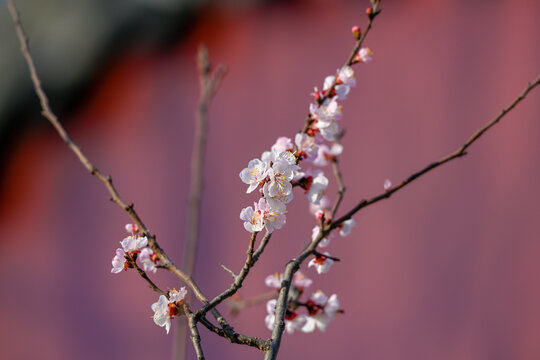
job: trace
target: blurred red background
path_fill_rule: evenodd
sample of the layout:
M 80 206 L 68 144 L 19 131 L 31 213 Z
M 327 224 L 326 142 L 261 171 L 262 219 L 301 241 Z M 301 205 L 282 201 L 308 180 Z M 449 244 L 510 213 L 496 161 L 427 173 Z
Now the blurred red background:
M 326 294 L 337 293 L 345 311 L 324 333 L 285 335 L 280 355 L 283 359 L 301 358 L 420 359 L 540 359 L 540 245 L 539 138 L 540 90 L 534 90 L 524 102 L 474 146 L 466 157 L 438 169 L 387 200 L 357 214 L 357 224 L 349 238 L 335 239 L 328 251 L 342 260 L 329 274 L 319 276 L 311 269 L 303 269 Z M 355 41 L 350 34 L 351 25 L 364 26 L 367 1 L 294 1 L 243 7 L 208 7 L 174 46 L 157 51 L 126 50 L 109 64 L 77 110 L 63 116 L 73 137 L 99 169 L 111 174 L 122 196 L 134 206 L 171 257 L 180 263 L 186 215 L 195 106 L 199 92 L 194 58 L 198 44 L 207 43 L 212 61 L 228 65 L 229 71 L 211 107 L 205 173 L 201 233 L 194 277 L 209 298 L 229 286 L 230 277 L 219 264 L 238 270 L 242 266 L 249 237 L 238 217 L 241 209 L 255 200 L 238 177 L 240 170 L 272 145 L 278 136 L 293 136 L 303 125 L 313 87 L 343 64 Z M 103 185 L 89 175 L 50 127 L 31 130 L 9 156 L 0 205 L 1 246 L 0 347 L 3 359 L 169 358 L 174 337 L 152 323 L 150 306 L 158 297 L 132 272 L 110 275 L 111 261 L 129 218 L 110 201 Z M 451 152 L 513 100 L 540 71 L 540 3 L 536 1 L 385 1 L 366 43 L 374 52 L 374 62 L 355 67 L 358 85 L 344 104 L 343 127 L 347 129 L 341 163 L 347 191 L 342 213 L 363 198 L 380 193 L 385 177 L 396 183 L 431 162 Z M 264 276 L 281 270 L 310 237 L 313 220 L 302 192 L 297 192 L 284 229 L 275 233 L 265 253 L 240 292 L 245 298 L 265 292 Z M 208 359 L 263 358 L 257 350 L 229 343 L 200 327 L 203 347 Z M 248 308 L 229 320 L 239 332 L 265 338 L 271 335 L 264 325 L 265 306 Z M 159 273 L 155 280 L 165 289 L 182 286 L 175 278 Z

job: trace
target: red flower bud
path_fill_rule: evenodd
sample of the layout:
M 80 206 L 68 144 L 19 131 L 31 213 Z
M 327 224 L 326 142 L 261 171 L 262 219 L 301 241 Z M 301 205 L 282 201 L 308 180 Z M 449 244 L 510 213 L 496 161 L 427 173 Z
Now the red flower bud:
M 359 39 L 361 35 L 361 32 L 360 27 L 355 25 L 355 26 L 352 27 L 351 31 L 353 35 L 356 39 Z

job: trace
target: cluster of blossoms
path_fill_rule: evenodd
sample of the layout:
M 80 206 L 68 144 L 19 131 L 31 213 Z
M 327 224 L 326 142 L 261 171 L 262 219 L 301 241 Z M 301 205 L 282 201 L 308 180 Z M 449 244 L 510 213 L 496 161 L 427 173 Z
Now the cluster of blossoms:
M 300 271 L 294 274 L 285 317 L 285 328 L 288 333 L 292 333 L 295 331 L 301 331 L 307 333 L 313 332 L 316 328 L 324 332 L 329 322 L 334 319 L 335 315 L 342 312 L 336 293 L 328 297 L 320 290 L 314 292 L 306 302 L 301 302 L 300 298 L 306 288 L 312 284 L 312 280 L 304 276 Z M 272 329 L 274 325 L 277 300 L 273 299 L 267 302 L 267 310 L 268 314 L 265 319 L 265 323 L 268 329 Z M 279 291 L 283 278 L 283 274 L 274 274 L 268 276 L 265 280 L 266 285 Z M 306 313 L 300 313 L 301 308 L 305 308 Z
M 117 274 L 129 268 L 135 268 L 137 259 L 139 260 L 144 271 L 156 273 L 159 263 L 159 259 L 152 249 L 148 247 L 148 240 L 146 236 L 140 236 L 138 227 L 134 224 L 128 224 L 124 227 L 130 235 L 120 242 L 122 248 L 118 248 L 112 262 L 112 268 L 111 273 Z M 168 296 L 161 295 L 156 303 L 152 304 L 151 307 L 154 312 L 153 318 L 155 323 L 162 328 L 164 325 L 168 334 L 171 324 L 171 319 L 175 316 L 183 315 L 183 311 L 182 307 L 187 291 L 183 286 L 179 291 L 175 290 L 169 291 Z
M 280 137 L 269 151 L 263 152 L 260 158 L 252 159 L 244 169 L 239 174 L 242 181 L 248 185 L 247 193 L 251 193 L 258 188 L 261 198 L 252 205 L 241 210 L 240 219 L 244 221 L 244 227 L 249 232 L 259 232 L 265 228 L 269 233 L 281 228 L 286 222 L 286 207 L 293 199 L 292 189 L 294 185 L 302 187 L 305 191 L 309 202 L 318 206 L 323 196 L 329 181 L 322 170 L 309 168 L 303 172 L 299 165 L 299 161 L 307 161 L 318 167 L 322 167 L 335 160 L 343 151 L 343 147 L 337 142 L 339 129 L 338 122 L 342 116 L 342 107 L 338 101 L 346 99 L 350 89 L 356 85 L 353 69 L 349 66 L 343 66 L 337 73 L 326 77 L 321 92 L 316 86 L 314 92 L 315 102 L 311 103 L 309 107 L 310 119 L 309 125 L 304 132 L 296 134 L 294 141 L 287 137 Z M 369 48 L 361 48 L 352 62 L 369 62 L 373 56 Z M 325 144 L 326 140 L 334 143 L 329 145 Z
M 144 236 L 139 236 L 139 230 L 136 224 L 127 224 L 125 227 L 126 231 L 131 234 L 120 242 L 122 248 L 118 248 L 112 262 L 112 266 L 111 273 L 117 274 L 124 270 L 135 267 L 136 261 L 138 258 L 142 265 L 143 270 L 147 272 L 149 271 L 154 273 L 157 271 L 157 267 L 159 260 L 151 248 L 148 247 L 148 239 Z
M 260 198 L 254 205 L 242 209 L 240 216 L 246 230 L 252 233 L 262 231 L 265 227 L 268 234 L 282 227 L 286 221 L 286 207 L 293 199 L 293 187 L 298 186 L 304 189 L 313 214 L 317 220 L 317 224 L 312 231 L 312 241 L 318 241 L 318 248 L 329 247 L 332 235 L 319 239 L 323 221 L 330 222 L 332 217 L 328 200 L 324 195 L 329 182 L 321 168 L 337 160 L 343 149 L 339 141 L 341 137 L 338 122 L 342 117 L 341 101 L 346 99 L 352 87 L 356 86 L 353 69 L 346 65 L 336 71 L 335 75 L 328 76 L 324 79 L 322 91 L 315 87 L 313 94 L 315 101 L 309 105 L 309 120 L 305 129 L 294 138 L 280 137 L 269 151 L 264 151 L 260 158 L 252 159 L 240 173 L 241 180 L 248 185 L 247 194 L 259 188 Z M 310 333 L 316 329 L 324 331 L 328 323 L 340 309 L 336 294 L 328 297 L 321 291 L 317 291 L 304 303 L 298 301 L 304 290 L 313 282 L 298 271 L 294 276 L 291 288 L 285 320 L 286 331 L 291 333 L 297 330 Z M 315 257 L 308 263 L 308 267 L 314 267 L 318 274 L 328 273 L 335 260 L 327 251 L 323 253 L 315 252 Z M 272 330 L 275 320 L 276 299 L 267 302 L 268 314 L 265 321 L 268 328 Z M 367 48 L 361 48 L 353 59 L 353 63 L 366 63 L 372 60 L 372 51 Z M 266 278 L 266 285 L 280 290 L 283 275 L 274 274 Z M 349 219 L 339 225 L 339 234 L 344 237 L 348 235 L 355 224 L 354 219 Z M 299 164 L 302 160 L 319 168 L 302 169 Z M 308 314 L 300 314 L 296 311 L 300 307 L 305 307 Z M 359 28 L 353 27 L 353 33 L 358 39 L 360 35 Z

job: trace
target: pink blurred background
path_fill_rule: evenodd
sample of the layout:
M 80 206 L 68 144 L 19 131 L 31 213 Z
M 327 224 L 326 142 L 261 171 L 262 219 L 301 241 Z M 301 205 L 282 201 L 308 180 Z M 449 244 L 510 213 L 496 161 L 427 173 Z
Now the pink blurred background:
M 335 240 L 328 251 L 343 260 L 328 274 L 319 276 L 311 269 L 303 269 L 326 294 L 337 293 L 345 312 L 322 333 L 285 335 L 279 358 L 437 359 L 540 359 L 540 193 L 538 189 L 540 172 L 540 92 L 538 88 L 513 112 L 469 150 L 470 154 L 424 177 L 389 199 L 356 215 L 357 226 L 349 237 Z M 213 62 L 227 64 L 229 71 L 211 107 L 205 173 L 201 234 L 194 278 L 210 298 L 229 286 L 230 277 L 219 264 L 238 271 L 243 263 L 249 236 L 238 217 L 241 209 L 255 200 L 238 177 L 240 170 L 282 136 L 293 136 L 302 126 L 311 100 L 310 91 L 344 62 L 354 43 L 349 29 L 356 24 L 364 28 L 366 1 L 291 1 L 239 7 L 208 7 L 176 44 L 162 51 L 126 50 L 109 64 L 81 105 L 62 119 L 69 120 L 68 129 L 97 167 L 111 175 L 122 196 L 134 206 L 173 260 L 180 263 L 189 186 L 189 169 L 198 86 L 194 60 L 198 44 L 206 42 Z M 110 275 L 111 261 L 129 218 L 110 201 L 102 184 L 88 174 L 50 127 L 31 130 L 10 156 L 1 193 L 0 342 L 1 359 L 169 359 L 174 337 L 152 323 L 150 306 L 158 297 L 132 272 Z M 374 52 L 374 62 L 355 67 L 358 85 L 344 105 L 345 150 L 341 162 L 347 191 L 341 213 L 362 199 L 380 193 L 386 177 L 396 183 L 431 162 L 457 149 L 467 138 L 513 100 L 540 73 L 540 3 L 536 1 L 387 1 L 366 43 Z M 265 292 L 264 276 L 281 270 L 310 237 L 313 220 L 300 190 L 289 208 L 286 228 L 275 233 L 265 253 L 240 292 L 245 298 Z M 252 348 L 231 344 L 201 328 L 202 344 L 208 359 L 262 358 L 262 354 Z M 265 338 L 271 335 L 264 325 L 265 305 L 259 305 L 228 319 L 239 332 Z M 155 280 L 166 289 L 183 285 L 171 276 L 159 273 Z

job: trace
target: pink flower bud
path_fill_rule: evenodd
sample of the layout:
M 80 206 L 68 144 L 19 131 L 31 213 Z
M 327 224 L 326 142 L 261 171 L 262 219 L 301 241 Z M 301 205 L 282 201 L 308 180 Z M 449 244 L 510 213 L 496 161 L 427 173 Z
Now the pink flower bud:
M 390 190 L 392 188 L 392 184 L 390 180 L 388 179 L 387 178 L 384 182 L 383 186 L 386 191 Z
M 351 31 L 353 35 L 356 39 L 359 39 L 361 35 L 361 32 L 360 27 L 355 25 L 355 26 L 352 27 Z
M 139 231 L 138 226 L 135 224 L 126 224 L 125 227 L 125 229 L 129 234 L 136 233 Z

